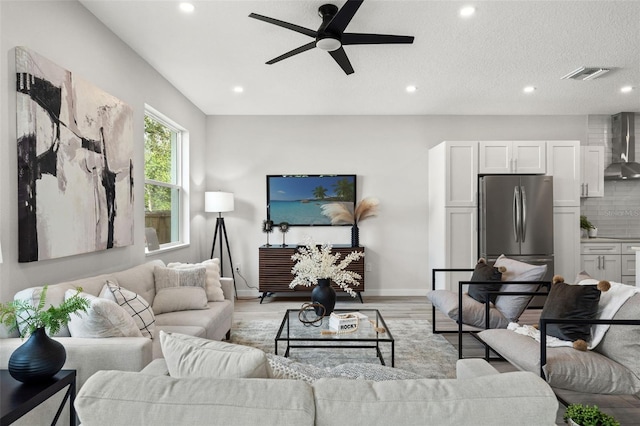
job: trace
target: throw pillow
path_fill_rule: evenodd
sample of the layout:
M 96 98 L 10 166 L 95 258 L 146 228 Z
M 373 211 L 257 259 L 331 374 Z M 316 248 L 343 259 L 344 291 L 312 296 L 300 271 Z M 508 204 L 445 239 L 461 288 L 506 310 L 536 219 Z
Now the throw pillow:
M 496 261 L 494 265 L 496 267 L 505 266 L 506 272 L 502 274 L 502 281 L 542 281 L 547 271 L 547 265 L 534 265 L 523 262 L 501 255 Z M 533 296 L 511 296 L 499 295 L 496 299 L 495 306 L 502 314 L 512 322 L 516 322 L 530 301 Z M 501 288 L 501 292 L 533 292 L 539 289 L 540 284 L 503 284 Z
M 182 263 L 177 262 L 169 263 L 166 267 L 177 269 L 192 268 L 195 266 L 204 266 L 206 271 L 205 274 L 205 288 L 208 301 L 224 301 L 224 294 L 221 287 L 220 278 L 220 262 L 218 258 L 214 258 L 196 264 Z
M 166 288 L 175 287 L 199 287 L 203 289 L 205 288 L 205 275 L 206 269 L 202 266 L 191 266 L 187 268 L 173 268 L 158 266 L 154 266 L 154 277 L 156 293 Z
M 565 319 L 588 320 L 596 318 L 601 292 L 596 285 L 573 285 L 562 282 L 554 277 L 554 281 L 546 300 L 541 314 L 541 318 L 550 319 Z M 563 340 L 574 342 L 577 340 L 589 341 L 591 336 L 591 324 L 548 324 L 546 330 L 547 335 L 556 337 Z
M 171 287 L 160 290 L 156 295 L 154 299 L 152 308 L 155 315 L 157 315 L 168 312 L 191 310 L 208 309 L 206 291 L 201 287 L 183 287 Z
M 167 333 L 161 330 L 159 334 L 162 352 L 167 364 L 170 376 L 176 378 L 198 378 L 202 377 L 217 378 L 268 378 L 268 363 L 264 352 L 255 348 L 217 341 L 175 333 Z
M 83 292 L 79 295 L 89 300 L 90 305 L 86 312 L 71 315 L 68 325 L 69 330 L 72 337 L 91 338 L 124 337 L 141 337 L 142 335 L 133 318 L 120 306 L 112 300 L 101 298 Z M 76 291 L 70 289 L 65 292 L 65 301 L 76 294 Z
M 496 281 L 496 284 L 477 284 L 469 285 L 469 296 L 479 302 L 484 303 L 486 302 L 486 293 L 490 291 L 499 291 L 502 286 L 501 280 L 502 274 L 505 270 L 504 267 L 500 268 L 489 265 L 485 259 L 481 257 L 478 261 L 475 267 L 470 281 Z M 497 296 L 496 294 L 490 294 L 489 299 L 491 303 L 495 303 Z
M 148 302 L 142 297 L 136 293 L 123 288 L 118 284 L 111 280 L 107 280 L 99 296 L 116 302 L 119 306 L 123 307 L 134 320 L 143 337 L 153 338 L 153 334 L 155 327 L 155 316 Z
M 154 271 L 155 286 L 157 291 L 153 303 L 153 310 L 156 315 L 167 312 L 171 312 L 196 309 L 206 309 L 208 300 L 205 288 L 205 272 L 206 270 L 204 266 L 192 266 L 188 268 L 171 268 L 155 266 Z

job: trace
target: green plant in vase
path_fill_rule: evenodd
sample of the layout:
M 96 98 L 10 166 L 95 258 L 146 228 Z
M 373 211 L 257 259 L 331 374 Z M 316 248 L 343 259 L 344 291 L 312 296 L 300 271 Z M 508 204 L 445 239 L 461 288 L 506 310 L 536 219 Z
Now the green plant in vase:
M 580 228 L 585 230 L 587 231 L 591 229 L 594 229 L 595 227 L 587 218 L 585 215 L 581 215 L 580 218 Z
M 78 295 L 82 292 L 82 288 L 78 288 L 76 294 L 66 300 L 57 307 L 51 306 L 44 310 L 46 295 L 48 286 L 44 286 L 41 292 L 39 302 L 37 306 L 33 306 L 28 300 L 15 300 L 4 304 L 0 304 L 0 321 L 12 331 L 18 329 L 22 338 L 26 337 L 34 333 L 38 329 L 43 328 L 47 330 L 50 335 L 54 335 L 64 326 L 70 321 L 70 315 L 79 312 L 86 312 L 89 305 L 89 300 Z
M 38 304 L 34 307 L 29 300 L 16 300 L 0 305 L 0 321 L 11 331 L 17 328 L 22 338 L 29 336 L 28 340 L 16 349 L 9 358 L 8 369 L 12 377 L 19 381 L 26 383 L 37 383 L 48 379 L 53 376 L 63 367 L 66 360 L 66 351 L 63 345 L 47 335 L 47 330 L 53 335 L 69 322 L 73 313 L 79 315 L 79 312 L 86 312 L 90 304 L 89 300 L 79 295 L 83 289 L 78 288 L 75 294 L 56 307 L 52 305 L 45 309 L 47 286 L 43 286 Z
M 597 236 L 597 227 L 596 227 L 589 221 L 585 215 L 581 215 L 580 218 L 580 228 L 586 232 L 588 237 L 593 238 Z

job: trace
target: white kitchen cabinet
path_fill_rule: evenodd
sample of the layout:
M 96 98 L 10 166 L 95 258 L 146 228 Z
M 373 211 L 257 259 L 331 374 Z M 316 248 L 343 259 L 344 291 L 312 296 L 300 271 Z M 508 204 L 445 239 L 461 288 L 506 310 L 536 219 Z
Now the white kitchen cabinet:
M 605 243 L 581 243 L 581 259 L 582 269 L 595 279 L 621 282 L 621 243 L 607 242 Z
M 554 207 L 573 207 L 580 206 L 580 187 L 579 183 L 581 178 L 581 150 L 579 141 L 549 141 L 547 144 L 547 175 L 553 176 Z M 575 244 L 580 243 L 576 239 Z M 580 248 L 576 246 L 576 251 Z
M 622 282 L 629 285 L 635 286 L 637 285 L 636 278 L 636 257 L 635 250 L 631 247 L 637 247 L 640 243 L 640 242 L 625 242 L 621 244 L 621 276 Z
M 581 269 L 580 240 L 580 229 L 578 225 L 580 213 L 580 206 L 573 207 L 554 207 L 554 274 L 561 275 L 570 283 Z
M 592 278 L 599 280 L 606 280 L 618 282 L 621 282 L 620 265 L 620 256 L 604 255 L 599 255 L 593 254 L 591 255 L 582 255 L 582 270 L 586 271 Z
M 581 185 L 580 189 L 581 197 L 604 197 L 604 172 L 605 168 L 604 159 L 604 146 L 583 146 L 581 149 Z
M 546 174 L 546 143 L 543 141 L 480 141 L 479 148 L 479 166 L 478 170 L 480 174 Z
M 462 207 L 477 206 L 478 142 L 474 141 L 459 142 L 455 141 L 444 141 L 429 150 L 429 172 L 430 176 L 429 187 L 430 203 L 440 204 L 446 207 Z
M 590 242 L 581 244 L 582 260 L 583 269 L 593 277 L 593 278 L 619 282 L 634 286 L 636 285 L 636 263 L 635 252 L 632 248 L 640 245 L 640 241 L 625 241 L 623 242 Z
M 429 231 L 428 246 L 428 256 L 430 268 L 471 268 L 477 261 L 477 186 L 478 142 L 474 141 L 461 142 L 445 141 L 429 149 L 429 206 L 428 227 Z M 470 273 L 447 274 L 447 275 L 438 281 L 439 287 L 457 291 L 458 280 L 469 280 Z

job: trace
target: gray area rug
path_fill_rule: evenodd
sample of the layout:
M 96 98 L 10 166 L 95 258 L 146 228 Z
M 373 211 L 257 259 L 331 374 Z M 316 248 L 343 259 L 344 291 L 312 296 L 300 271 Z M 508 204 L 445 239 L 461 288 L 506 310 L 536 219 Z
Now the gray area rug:
M 412 372 L 426 378 L 455 378 L 455 364 L 458 358 L 456 349 L 441 335 L 435 335 L 431 333 L 431 324 L 425 320 L 387 320 L 386 322 L 395 340 L 395 367 Z M 336 366 L 347 363 L 370 363 L 380 365 L 374 349 L 305 349 L 291 349 L 290 359 L 323 368 Z M 255 347 L 271 354 L 275 353 L 274 340 L 280 324 L 281 320 L 254 320 L 244 321 L 240 320 L 234 322 L 231 333 L 231 343 Z M 391 366 L 391 356 L 390 343 L 381 343 L 380 348 L 387 365 Z M 277 355 L 283 355 L 287 345 L 280 341 Z

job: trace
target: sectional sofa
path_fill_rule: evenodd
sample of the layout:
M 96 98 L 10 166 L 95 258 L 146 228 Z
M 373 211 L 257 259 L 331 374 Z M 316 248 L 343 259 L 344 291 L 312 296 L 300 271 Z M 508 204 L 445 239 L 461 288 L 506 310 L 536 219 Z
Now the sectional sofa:
M 324 425 L 457 425 L 555 425 L 558 402 L 550 387 L 535 374 L 526 372 L 500 373 L 482 359 L 459 360 L 457 364 L 457 379 L 416 379 L 375 381 L 361 379 L 321 378 L 311 382 L 271 376 L 267 364 L 255 348 L 239 347 L 247 361 L 230 355 L 235 350 L 229 345 L 219 349 L 219 353 L 202 363 L 213 351 L 196 341 L 187 352 L 194 358 L 199 358 L 198 350 L 210 353 L 187 367 L 183 352 L 154 361 L 140 373 L 117 371 L 101 371 L 90 378 L 78 395 L 75 404 L 80 421 L 84 426 L 132 424 L 141 425 L 276 425 L 281 426 Z M 395 376 L 396 369 L 378 366 L 391 372 Z M 185 344 L 184 338 L 176 338 L 178 342 Z
M 234 306 L 233 280 L 219 277 L 219 301 L 209 301 L 209 286 L 205 291 L 207 297 L 200 308 L 166 312 L 153 315 L 153 325 L 148 327 L 154 337 L 119 337 L 97 338 L 71 337 L 69 328 L 65 327 L 54 337 L 66 347 L 67 359 L 63 369 L 77 369 L 77 385 L 79 390 L 88 378 L 99 370 L 107 370 L 140 371 L 154 359 L 162 357 L 158 335 L 160 331 L 174 332 L 211 339 L 220 340 L 230 337 Z M 91 296 L 99 296 L 104 290 L 107 281 L 140 296 L 152 307 L 158 306 L 155 274 L 159 268 L 164 269 L 165 265 L 160 259 L 121 271 L 47 286 L 46 303 L 57 305 L 63 301 L 67 291 L 81 287 L 85 293 Z M 6 369 L 10 354 L 25 341 L 15 333 L 8 338 L 0 338 L 0 368 Z M 20 291 L 15 297 L 38 299 L 42 287 L 36 287 Z M 49 417 L 38 414 L 38 410 L 34 410 L 24 424 L 34 424 Z M 174 265 L 178 267 L 187 265 Z

